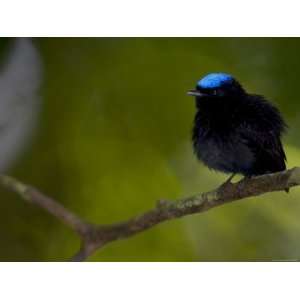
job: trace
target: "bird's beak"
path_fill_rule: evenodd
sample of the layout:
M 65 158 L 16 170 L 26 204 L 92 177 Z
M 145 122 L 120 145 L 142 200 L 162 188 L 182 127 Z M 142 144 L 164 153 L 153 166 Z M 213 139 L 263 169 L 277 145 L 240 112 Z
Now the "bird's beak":
M 204 94 L 197 90 L 191 90 L 187 92 L 187 95 L 192 96 L 200 97 L 205 95 Z

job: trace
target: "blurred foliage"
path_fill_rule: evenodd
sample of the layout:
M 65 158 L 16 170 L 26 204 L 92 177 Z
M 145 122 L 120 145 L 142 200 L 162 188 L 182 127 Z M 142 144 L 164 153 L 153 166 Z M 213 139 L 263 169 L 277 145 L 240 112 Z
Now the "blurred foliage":
M 300 39 L 199 38 L 44 38 L 33 40 L 41 54 L 44 65 L 44 78 L 41 92 L 43 104 L 38 127 L 32 142 L 11 168 L 9 173 L 49 194 L 86 219 L 98 223 L 108 223 L 122 220 L 153 207 L 158 199 L 174 199 L 214 188 L 226 179 L 225 175 L 208 170 L 195 160 L 190 141 L 192 124 L 195 111 L 193 100 L 186 95 L 186 91 L 194 86 L 196 81 L 208 72 L 221 71 L 231 73 L 240 80 L 249 91 L 263 94 L 274 101 L 286 118 L 290 128 L 284 140 L 289 166 L 300 165 L 300 117 L 300 104 L 296 90 L 300 74 Z M 94 255 L 90 260 L 105 261 L 226 261 L 249 260 L 291 260 L 300 258 L 300 214 L 299 189 L 292 189 L 288 195 L 283 192 L 273 193 L 227 205 L 202 214 L 168 222 L 129 239 L 112 243 Z M 16 196 L 1 189 L 0 259 L 5 261 L 62 260 L 72 256 L 80 245 L 76 235 L 51 216 L 36 207 L 30 206 Z M 0 44 L 2 54 L 6 48 L 7 40 L 3 39 Z

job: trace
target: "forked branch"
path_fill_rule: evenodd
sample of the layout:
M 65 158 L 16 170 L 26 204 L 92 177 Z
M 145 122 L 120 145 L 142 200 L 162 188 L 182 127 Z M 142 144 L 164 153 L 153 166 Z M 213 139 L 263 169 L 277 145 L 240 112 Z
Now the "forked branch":
M 84 261 L 97 250 L 109 243 L 120 239 L 124 239 L 150 228 L 165 221 L 181 217 L 192 214 L 204 212 L 214 207 L 222 205 L 237 200 L 270 192 L 286 190 L 294 186 L 300 185 L 300 167 L 295 168 L 281 172 L 259 176 L 248 179 L 243 179 L 236 183 L 231 183 L 223 185 L 212 191 L 192 196 L 175 201 L 159 201 L 155 208 L 135 217 L 123 222 L 105 225 L 91 224 L 76 215 L 62 205 L 57 201 L 45 195 L 35 188 L 25 184 L 11 177 L 0 175 L 0 184 L 12 191 L 20 195 L 23 200 L 39 206 L 58 219 L 77 233 L 81 240 L 81 249 L 72 257 L 71 261 Z

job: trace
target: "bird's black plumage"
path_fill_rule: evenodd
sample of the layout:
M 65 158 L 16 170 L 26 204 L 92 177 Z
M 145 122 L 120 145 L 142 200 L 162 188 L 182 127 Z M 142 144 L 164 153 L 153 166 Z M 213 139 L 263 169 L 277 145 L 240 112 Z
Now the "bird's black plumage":
M 285 129 L 286 125 L 277 108 L 260 95 L 248 94 L 243 88 L 232 76 L 222 73 L 214 73 L 208 75 L 199 81 L 195 90 L 189 92 L 189 94 L 195 96 L 197 110 L 194 123 L 193 134 L 193 144 L 196 155 L 202 162 L 210 168 L 227 173 L 239 173 L 245 176 L 253 176 L 281 171 L 286 169 L 285 162 L 286 158 L 281 141 L 281 136 Z

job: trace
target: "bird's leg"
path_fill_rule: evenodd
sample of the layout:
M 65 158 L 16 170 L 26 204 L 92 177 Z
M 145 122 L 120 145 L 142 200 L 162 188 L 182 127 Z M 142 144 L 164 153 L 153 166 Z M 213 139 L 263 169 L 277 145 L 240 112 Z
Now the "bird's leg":
M 250 175 L 245 175 L 243 179 L 242 180 L 242 181 L 246 181 L 245 182 L 249 180 L 254 177 L 256 176 Z
M 225 188 L 232 183 L 231 182 L 231 181 L 236 174 L 237 173 L 233 173 L 223 184 L 221 184 L 220 188 Z

